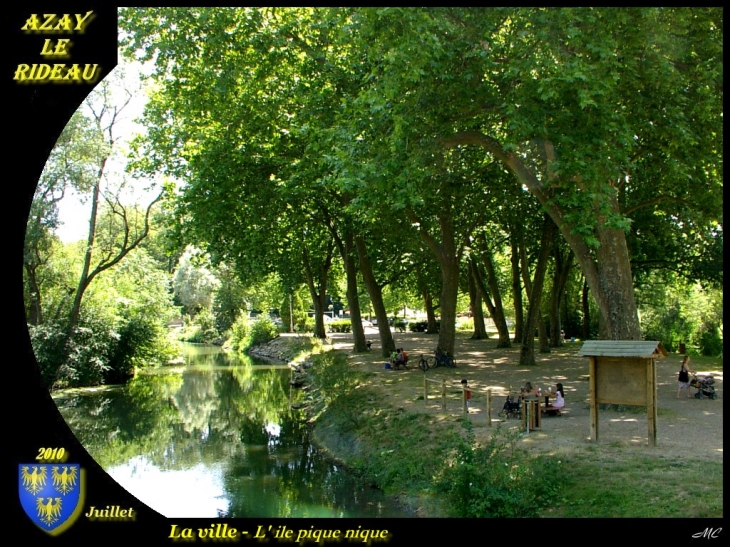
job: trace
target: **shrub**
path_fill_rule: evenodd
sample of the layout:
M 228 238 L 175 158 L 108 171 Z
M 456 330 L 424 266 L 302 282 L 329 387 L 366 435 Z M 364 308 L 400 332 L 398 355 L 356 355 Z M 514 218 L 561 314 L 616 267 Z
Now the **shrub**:
M 428 321 L 415 321 L 417 322 L 412 322 L 408 324 L 409 330 L 412 332 L 426 332 L 428 327 Z M 440 321 L 436 321 L 436 331 L 440 330 Z
M 327 326 L 329 332 L 340 333 L 351 333 L 351 320 L 339 320 L 330 322 Z
M 252 323 L 247 336 L 244 342 L 242 349 L 245 350 L 255 346 L 264 344 L 280 336 L 278 328 L 274 322 L 267 318 L 261 318 Z
M 242 352 L 244 343 L 248 336 L 250 328 L 250 323 L 247 317 L 240 315 L 234 322 L 231 327 L 229 343 L 233 350 Z
M 315 325 L 315 321 L 314 317 L 305 316 L 298 321 L 296 325 L 298 332 L 309 333 L 314 332 Z
M 713 327 L 706 331 L 701 336 L 700 344 L 702 355 L 715 357 L 720 355 L 723 350 L 723 341 L 720 335 L 718 327 Z
M 562 471 L 554 458 L 531 459 L 523 452 L 514 448 L 518 433 L 506 433 L 498 428 L 484 447 L 475 444 L 473 427 L 469 421 L 463 421 L 467 435 L 459 438 L 449 464 L 437 480 L 437 489 L 447 495 L 450 507 L 455 517 L 534 517 L 557 496 L 562 481 L 558 478 Z
M 43 380 L 50 389 L 100 385 L 104 382 L 104 375 L 109 369 L 108 363 L 112 346 L 118 339 L 118 335 L 111 327 L 100 320 L 84 318 L 80 324 L 75 328 L 69 341 L 64 327 L 59 324 L 52 324 L 34 327 L 29 327 L 30 336 L 36 358 Z
M 396 319 L 394 322 L 394 328 L 399 332 L 405 332 L 408 324 L 408 321 L 401 319 Z

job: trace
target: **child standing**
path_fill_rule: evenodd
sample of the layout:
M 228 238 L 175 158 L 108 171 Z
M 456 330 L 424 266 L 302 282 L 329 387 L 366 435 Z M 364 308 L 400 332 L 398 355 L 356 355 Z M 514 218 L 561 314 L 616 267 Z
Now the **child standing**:
M 469 388 L 467 379 L 462 379 L 461 381 L 462 387 L 465 392 L 466 402 L 467 411 L 469 411 L 470 407 L 470 401 L 472 397 L 472 394 L 470 389 Z

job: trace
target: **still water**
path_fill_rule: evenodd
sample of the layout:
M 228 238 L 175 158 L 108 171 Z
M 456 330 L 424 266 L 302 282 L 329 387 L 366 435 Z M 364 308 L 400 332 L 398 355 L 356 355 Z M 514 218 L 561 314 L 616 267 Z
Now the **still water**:
M 310 442 L 301 411 L 290 409 L 290 403 L 297 403 L 302 393 L 290 387 L 290 368 L 226 354 L 216 347 L 185 345 L 185 365 L 152 370 L 139 375 L 125 386 L 61 394 L 55 397 L 57 406 L 71 429 L 87 450 L 112 478 L 139 500 L 166 517 L 219 517 L 242 518 L 265 517 L 410 517 L 379 491 L 361 484 L 343 469 L 325 459 Z

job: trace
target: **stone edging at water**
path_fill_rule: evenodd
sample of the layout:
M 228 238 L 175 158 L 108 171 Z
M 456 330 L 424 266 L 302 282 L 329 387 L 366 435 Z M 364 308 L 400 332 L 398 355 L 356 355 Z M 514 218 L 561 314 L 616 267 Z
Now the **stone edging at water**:
M 279 337 L 269 342 L 250 348 L 247 353 L 258 358 L 271 361 L 287 363 L 293 370 L 291 384 L 296 387 L 302 387 L 306 373 L 306 369 L 312 366 L 312 361 L 308 360 L 298 364 L 294 359 L 301 348 L 294 346 L 288 337 Z

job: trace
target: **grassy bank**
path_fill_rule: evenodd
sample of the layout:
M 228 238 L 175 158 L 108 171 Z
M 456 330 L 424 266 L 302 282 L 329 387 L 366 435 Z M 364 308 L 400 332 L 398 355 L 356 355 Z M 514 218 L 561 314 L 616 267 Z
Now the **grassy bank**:
M 315 441 L 335 459 L 344 463 L 368 482 L 390 494 L 396 494 L 420 516 L 535 517 L 559 494 L 562 473 L 559 463 L 548 458 L 532 458 L 525 452 L 515 448 L 516 437 L 505 432 L 497 432 L 486 446 L 476 445 L 470 422 L 461 419 L 459 424 L 440 422 L 432 417 L 389 408 L 380 394 L 365 385 L 366 373 L 353 371 L 347 364 L 345 356 L 341 352 L 334 351 L 318 355 L 309 373 L 308 399 Z
M 495 428 L 491 440 L 480 445 L 475 442 L 470 421 L 408 411 L 388 405 L 384 396 L 368 379 L 375 373 L 355 369 L 347 364 L 346 353 L 331 351 L 314 357 L 314 366 L 310 369 L 307 395 L 315 442 L 372 484 L 391 494 L 395 494 L 421 516 L 536 517 L 722 517 L 722 463 L 638 454 L 625 446 L 586 446 L 578 452 L 562 456 L 534 455 L 516 447 L 517 433 Z

